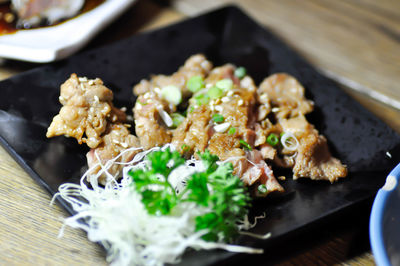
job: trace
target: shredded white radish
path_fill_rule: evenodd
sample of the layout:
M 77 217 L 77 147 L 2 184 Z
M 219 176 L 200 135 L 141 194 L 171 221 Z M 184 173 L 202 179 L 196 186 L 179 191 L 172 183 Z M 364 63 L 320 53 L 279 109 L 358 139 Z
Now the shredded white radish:
M 163 265 L 167 263 L 174 264 L 179 262 L 182 255 L 188 248 L 199 249 L 214 249 L 218 248 L 233 252 L 256 253 L 263 253 L 262 249 L 205 241 L 201 237 L 206 234 L 206 230 L 195 232 L 195 217 L 202 215 L 210 211 L 209 207 L 200 207 L 191 202 L 185 202 L 176 206 L 171 215 L 160 216 L 150 215 L 141 201 L 141 196 L 131 185 L 132 180 L 128 173 L 132 169 L 143 169 L 148 162 L 145 160 L 145 155 L 154 150 L 165 149 L 172 146 L 168 145 L 162 148 L 156 148 L 138 153 L 128 165 L 124 167 L 122 180 L 118 183 L 113 176 L 109 175 L 105 187 L 100 187 L 97 182 L 97 178 L 105 172 L 118 158 L 101 166 L 101 170 L 97 175 L 90 178 L 91 189 L 85 182 L 86 177 L 90 170 L 82 177 L 80 184 L 64 184 L 59 187 L 59 192 L 53 197 L 59 196 L 69 203 L 77 213 L 71 217 L 65 219 L 65 225 L 86 230 L 89 240 L 101 243 L 107 251 L 107 261 L 114 265 Z M 185 185 L 185 180 L 196 171 L 204 171 L 205 167 L 201 161 L 193 159 L 171 172 L 169 178 L 176 190 L 182 190 Z M 254 226 L 245 218 L 242 225 L 238 225 L 240 229 L 248 229 Z M 59 235 L 62 236 L 62 229 Z

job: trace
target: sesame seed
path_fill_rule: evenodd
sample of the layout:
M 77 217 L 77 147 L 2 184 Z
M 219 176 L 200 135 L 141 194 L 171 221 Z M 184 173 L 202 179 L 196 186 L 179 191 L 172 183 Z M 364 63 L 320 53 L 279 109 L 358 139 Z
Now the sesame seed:
M 128 111 L 127 110 L 127 108 L 126 107 L 122 107 L 120 110 L 124 112 Z
M 279 107 L 275 107 L 270 110 L 273 112 L 279 112 L 280 108 Z
M 94 80 L 89 80 L 88 83 L 90 86 L 94 85 Z
M 222 106 L 218 105 L 216 106 L 215 107 L 216 112 L 217 111 L 222 112 L 223 110 Z
M 221 98 L 221 101 L 225 103 L 231 100 L 229 99 L 231 98 L 226 97 L 222 97 L 224 98 Z
M 264 103 L 268 101 L 268 95 L 264 93 L 262 95 L 261 93 L 260 100 Z
M 227 94 L 227 96 L 232 96 L 234 92 L 231 90 L 229 90 Z
M 11 13 L 6 13 L 4 16 L 4 20 L 8 23 L 9 23 L 13 22 L 15 18 L 13 14 Z
M 245 88 L 246 88 L 250 87 L 251 83 L 251 79 L 248 77 L 244 77 L 241 81 L 241 86 Z
M 89 80 L 85 77 L 80 77 L 77 79 L 81 82 L 86 82 Z
M 96 94 L 94 97 L 95 102 L 99 103 L 97 102 L 99 102 L 99 98 Z
M 238 106 L 242 106 L 244 102 L 241 98 L 238 102 Z

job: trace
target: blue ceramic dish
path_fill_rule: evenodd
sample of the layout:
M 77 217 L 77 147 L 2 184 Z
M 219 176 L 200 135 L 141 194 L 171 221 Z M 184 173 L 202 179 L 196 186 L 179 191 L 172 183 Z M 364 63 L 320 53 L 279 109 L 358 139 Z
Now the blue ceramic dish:
M 387 177 L 385 185 L 379 190 L 374 201 L 370 218 L 370 239 L 373 255 L 378 266 L 395 265 L 400 265 L 400 186 L 398 185 L 400 181 L 400 162 L 390 173 Z

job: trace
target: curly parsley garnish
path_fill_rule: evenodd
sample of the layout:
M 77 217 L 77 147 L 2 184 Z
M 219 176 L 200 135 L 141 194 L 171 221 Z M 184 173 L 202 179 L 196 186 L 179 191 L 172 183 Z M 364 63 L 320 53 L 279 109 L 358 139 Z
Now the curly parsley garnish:
M 164 151 L 157 151 L 150 153 L 147 157 L 148 161 L 147 168 L 133 171 L 128 174 L 133 178 L 135 190 L 141 194 L 143 203 L 150 214 L 157 215 L 169 215 L 175 206 L 184 202 L 193 202 L 200 207 L 206 207 L 211 210 L 204 214 L 195 217 L 195 231 L 207 230 L 207 234 L 203 235 L 203 239 L 209 241 L 232 241 L 238 232 L 237 223 L 247 214 L 250 203 L 250 197 L 246 189 L 241 181 L 237 176 L 233 175 L 233 167 L 231 163 L 225 163 L 217 164 L 219 158 L 207 151 L 199 155 L 204 165 L 204 171 L 198 171 L 192 174 L 186 181 L 186 187 L 181 193 L 177 194 L 175 190 L 168 180 L 170 173 L 175 169 L 184 164 L 185 161 L 178 152 L 172 152 L 169 148 Z

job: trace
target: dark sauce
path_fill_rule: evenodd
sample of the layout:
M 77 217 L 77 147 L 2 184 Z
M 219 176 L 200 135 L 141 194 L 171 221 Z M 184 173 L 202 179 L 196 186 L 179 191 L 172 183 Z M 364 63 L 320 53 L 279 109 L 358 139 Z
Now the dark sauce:
M 10 3 L 3 3 L 5 4 L 0 4 L 0 35 L 9 34 L 15 33 L 15 32 L 19 30 L 16 26 L 17 17 L 12 11 L 10 7 Z M 82 9 L 77 15 L 87 12 L 95 8 L 104 2 L 106 1 L 104 0 L 86 0 Z M 66 20 L 64 20 L 50 26 L 53 26 L 61 23 Z M 44 23 L 41 27 L 50 27 Z M 72 19 L 74 18 L 69 18 Z

